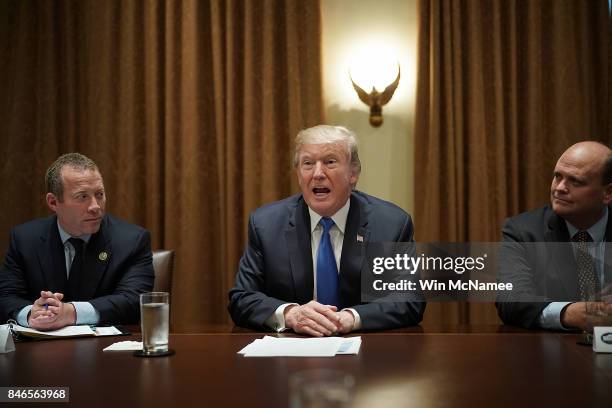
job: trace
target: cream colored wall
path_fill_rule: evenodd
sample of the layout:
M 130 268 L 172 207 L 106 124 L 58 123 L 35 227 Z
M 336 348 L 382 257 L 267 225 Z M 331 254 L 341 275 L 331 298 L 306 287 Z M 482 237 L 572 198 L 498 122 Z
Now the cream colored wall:
M 414 206 L 413 188 L 414 184 L 414 143 L 413 132 L 416 71 L 417 11 L 416 0 L 322 0 L 322 38 L 326 123 L 347 126 L 356 132 L 359 138 L 360 155 L 363 168 L 358 187 L 362 191 L 393 202 L 412 213 Z M 348 74 L 348 67 L 353 55 L 359 52 L 360 47 L 373 43 L 395 50 L 402 71 L 400 83 L 393 98 L 383 109 L 384 122 L 380 128 L 374 128 L 369 125 L 369 108 L 359 100 L 351 84 Z

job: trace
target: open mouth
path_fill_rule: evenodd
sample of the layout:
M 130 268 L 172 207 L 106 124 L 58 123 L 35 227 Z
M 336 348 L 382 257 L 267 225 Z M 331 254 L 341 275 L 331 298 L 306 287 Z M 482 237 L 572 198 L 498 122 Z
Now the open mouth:
M 316 187 L 312 189 L 313 192 L 316 197 L 324 197 L 328 195 L 331 191 L 329 188 L 323 187 Z

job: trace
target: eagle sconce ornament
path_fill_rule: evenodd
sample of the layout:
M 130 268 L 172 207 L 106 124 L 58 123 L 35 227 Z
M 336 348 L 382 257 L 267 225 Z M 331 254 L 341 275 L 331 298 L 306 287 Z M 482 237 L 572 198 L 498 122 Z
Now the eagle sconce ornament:
M 382 107 L 388 103 L 392 97 L 399 83 L 400 77 L 400 67 L 398 63 L 398 71 L 397 76 L 393 83 L 387 86 L 381 94 L 375 87 L 372 87 L 372 91 L 368 93 L 354 82 L 351 74 L 348 72 L 353 86 L 358 95 L 360 100 L 370 107 L 370 114 L 369 121 L 372 127 L 380 127 L 383 122 L 382 111 Z

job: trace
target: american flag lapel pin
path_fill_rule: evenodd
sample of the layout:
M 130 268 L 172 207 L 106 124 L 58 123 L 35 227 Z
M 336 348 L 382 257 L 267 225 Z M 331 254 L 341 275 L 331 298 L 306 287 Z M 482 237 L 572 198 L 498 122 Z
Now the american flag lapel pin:
M 356 239 L 357 242 L 363 243 L 364 239 L 362 235 L 357 234 Z

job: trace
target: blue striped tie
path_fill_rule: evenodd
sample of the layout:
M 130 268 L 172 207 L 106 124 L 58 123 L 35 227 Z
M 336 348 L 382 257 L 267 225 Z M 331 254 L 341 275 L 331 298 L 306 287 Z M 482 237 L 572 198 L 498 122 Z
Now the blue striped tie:
M 334 223 L 332 219 L 328 217 L 323 217 L 319 222 L 323 227 L 323 231 L 318 249 L 317 260 L 317 299 L 319 303 L 323 304 L 339 306 L 338 291 L 338 271 L 329 232 Z

